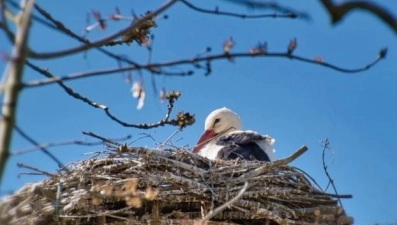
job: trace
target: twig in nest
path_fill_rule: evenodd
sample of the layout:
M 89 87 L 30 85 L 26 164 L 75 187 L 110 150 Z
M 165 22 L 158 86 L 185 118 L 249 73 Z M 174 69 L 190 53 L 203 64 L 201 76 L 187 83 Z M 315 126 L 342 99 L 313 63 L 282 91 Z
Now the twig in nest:
M 234 197 L 230 200 L 226 202 L 220 206 L 216 208 L 211 212 L 204 217 L 200 222 L 199 224 L 204 224 L 204 223 L 220 213 L 227 207 L 235 202 L 241 198 L 242 196 L 246 191 L 249 185 L 248 181 L 247 183 L 246 181 L 243 187 L 235 197 Z
M 155 144 L 157 143 L 156 139 L 150 134 L 146 133 L 141 133 L 137 135 L 142 135 L 142 136 L 136 139 L 129 143 L 127 144 L 130 145 L 142 139 L 148 138 L 152 140 Z
M 336 195 L 338 195 L 338 193 L 336 187 L 334 183 L 334 181 L 331 177 L 327 169 L 328 169 L 328 167 L 325 162 L 325 151 L 330 148 L 329 147 L 330 143 L 329 144 L 328 138 L 323 141 L 322 160 L 323 168 L 326 175 L 329 180 L 329 182 L 333 188 L 335 192 Z M 342 208 L 343 208 L 343 206 L 340 198 L 338 198 L 339 203 Z
M 158 148 L 161 148 L 165 146 L 171 139 L 172 138 L 178 133 L 180 132 L 180 129 L 177 130 L 170 135 L 165 141 L 159 144 Z
M 39 150 L 42 148 L 56 147 L 58 146 L 73 145 L 92 146 L 104 144 L 104 142 L 102 141 L 98 142 L 89 142 L 83 139 L 76 139 L 74 140 L 70 140 L 64 141 L 54 142 L 43 144 L 41 144 L 37 146 L 16 150 L 11 153 L 11 155 L 19 155 L 27 153 L 34 151 Z M 127 135 L 127 136 L 119 138 L 112 139 L 110 140 L 117 141 L 122 141 L 127 140 L 131 138 L 131 135 Z
M 117 143 L 117 142 L 104 137 L 98 135 L 93 133 L 94 132 L 89 132 L 83 131 L 82 133 L 85 135 L 87 135 L 98 139 L 106 143 L 113 144 L 111 145 L 121 146 L 122 144 Z
M 293 168 L 297 170 L 300 172 L 301 172 L 307 176 L 320 190 L 324 192 L 324 191 L 314 178 L 307 173 L 301 169 L 296 167 Z
M 17 166 L 21 168 L 24 168 L 32 170 L 37 172 L 36 175 L 45 175 L 51 177 L 57 176 L 55 175 L 50 173 L 31 166 L 26 165 L 22 163 L 17 163 Z
M 236 183 L 246 181 L 250 179 L 250 178 L 258 175 L 259 174 L 264 173 L 273 169 L 274 168 L 279 167 L 283 165 L 286 165 L 293 161 L 307 151 L 309 149 L 305 146 L 303 146 L 286 158 L 278 160 L 275 161 L 262 166 L 231 181 L 231 183 Z

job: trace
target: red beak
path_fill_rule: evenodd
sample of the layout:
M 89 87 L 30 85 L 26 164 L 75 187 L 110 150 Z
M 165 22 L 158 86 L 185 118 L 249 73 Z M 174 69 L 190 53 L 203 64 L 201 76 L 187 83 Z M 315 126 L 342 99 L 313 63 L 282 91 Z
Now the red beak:
M 217 135 L 213 130 L 205 130 L 203 134 L 201 136 L 196 144 L 196 146 L 194 147 L 192 152 L 194 153 L 198 153 L 208 142 L 209 140 Z

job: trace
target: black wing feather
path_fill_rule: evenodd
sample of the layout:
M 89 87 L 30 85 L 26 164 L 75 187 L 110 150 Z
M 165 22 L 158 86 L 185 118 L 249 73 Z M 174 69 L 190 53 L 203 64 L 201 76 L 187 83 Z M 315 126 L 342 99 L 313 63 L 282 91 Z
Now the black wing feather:
M 225 147 L 221 149 L 218 153 L 216 158 L 219 159 L 230 160 L 240 158 L 246 160 L 270 161 L 269 157 L 254 141 L 263 140 L 267 138 L 257 133 L 249 132 L 244 133 L 237 133 L 229 135 L 222 137 L 217 141 L 216 145 L 224 145 Z
M 219 138 L 219 139 L 216 144 L 219 145 L 227 145 L 233 143 L 243 144 L 247 144 L 254 141 L 262 140 L 266 139 L 266 137 L 254 132 L 242 132 L 240 133 L 235 133 Z

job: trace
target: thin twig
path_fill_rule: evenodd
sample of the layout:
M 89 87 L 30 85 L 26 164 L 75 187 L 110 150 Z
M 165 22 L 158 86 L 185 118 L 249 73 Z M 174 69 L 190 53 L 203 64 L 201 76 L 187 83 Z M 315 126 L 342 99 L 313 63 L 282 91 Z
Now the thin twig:
M 19 155 L 24 154 L 38 150 L 44 148 L 56 147 L 61 146 L 72 145 L 91 146 L 100 145 L 105 143 L 103 141 L 97 142 L 88 142 L 87 140 L 83 139 L 76 139 L 74 140 L 68 140 L 64 141 L 54 142 L 43 144 L 41 144 L 37 146 L 31 147 L 15 150 L 11 152 L 11 155 Z M 119 138 L 112 139 L 110 140 L 117 141 L 122 141 L 130 139 L 132 137 L 131 135 L 127 135 L 127 136 Z
M 289 8 L 288 7 L 279 5 L 276 1 L 263 1 L 243 0 L 224 0 L 226 1 L 246 6 L 250 8 L 267 10 L 268 9 L 276 11 L 283 13 L 292 13 L 298 16 L 306 19 L 310 19 L 310 17 L 307 13 L 303 12 L 299 12 Z
M 159 144 L 158 148 L 161 148 L 167 144 L 171 139 L 172 138 L 178 133 L 180 132 L 180 129 L 178 129 L 170 135 L 165 141 Z
M 320 190 L 324 192 L 324 191 L 315 179 L 306 172 L 299 168 L 295 167 L 293 168 L 297 170 L 300 172 L 301 172 L 307 176 Z
M 36 141 L 20 128 L 21 127 L 15 126 L 15 131 L 18 133 L 25 139 L 32 144 L 37 148 L 41 150 L 42 152 L 48 156 L 58 164 L 59 168 L 60 168 L 64 167 L 63 163 L 48 150 L 44 147 L 40 146 L 40 143 Z
M 142 136 L 136 139 L 129 143 L 127 144 L 130 145 L 142 139 L 148 138 L 150 139 L 156 144 L 157 142 L 154 137 L 150 134 L 145 133 L 141 133 L 138 135 L 142 135 Z
M 82 133 L 85 135 L 87 135 L 98 139 L 106 143 L 112 144 L 113 145 L 120 146 L 123 145 L 115 141 L 101 136 L 93 133 L 94 132 L 89 132 L 83 131 Z
M 44 171 L 34 167 L 26 165 L 22 163 L 17 163 L 17 166 L 21 168 L 24 168 L 29 169 L 35 171 L 39 173 L 41 173 L 41 175 L 45 175 L 51 177 L 57 176 L 54 174 L 50 173 L 46 171 Z
M 247 182 L 245 182 L 243 187 L 235 197 L 234 197 L 230 200 L 226 202 L 220 206 L 216 208 L 211 212 L 204 217 L 201 221 L 202 224 L 204 224 L 204 223 L 220 213 L 226 208 L 230 205 L 231 205 L 242 197 L 242 196 L 246 191 L 249 185 L 249 183 Z
M 280 159 L 267 164 L 257 168 L 237 178 L 232 180 L 231 183 L 237 183 L 246 181 L 255 176 L 259 174 L 264 173 L 280 166 L 289 164 L 290 163 L 299 157 L 303 154 L 308 150 L 307 146 L 304 145 L 297 150 L 289 156 L 283 159 Z
M 329 147 L 329 143 L 330 145 L 328 138 L 323 142 L 322 158 L 322 162 L 324 171 L 326 175 L 329 180 L 329 182 L 333 188 L 336 195 L 338 195 L 338 193 L 335 185 L 333 180 L 330 175 L 328 171 L 328 168 L 325 162 L 325 152 Z M 339 203 L 342 208 L 343 208 L 342 202 L 340 198 L 338 198 Z
M 292 55 L 288 53 L 284 52 L 279 52 L 258 54 L 254 54 L 247 52 L 242 52 L 240 53 L 218 54 L 207 56 L 198 57 L 191 59 L 184 59 L 171 61 L 167 62 L 157 63 L 148 64 L 137 67 L 133 65 L 127 67 L 121 68 L 114 68 L 98 70 L 86 72 L 81 72 L 53 78 L 49 79 L 33 81 L 24 84 L 24 87 L 36 87 L 51 84 L 60 81 L 67 81 L 90 77 L 94 76 L 105 75 L 127 71 L 136 70 L 152 67 L 158 68 L 186 64 L 190 64 L 196 67 L 199 62 L 211 62 L 217 60 L 221 60 L 228 59 L 231 57 L 235 59 L 240 58 L 256 57 L 263 58 L 269 57 L 282 58 L 290 59 L 321 66 L 345 73 L 356 73 L 368 70 L 379 62 L 379 61 L 385 57 L 378 57 L 374 60 L 368 64 L 362 67 L 354 69 L 350 69 L 339 67 L 335 65 L 329 63 L 323 62 L 319 62 L 314 59 L 311 59 L 296 55 Z
M 191 9 L 196 11 L 199 12 L 208 14 L 221 15 L 227 16 L 236 17 L 244 19 L 248 19 L 267 18 L 291 18 L 293 19 L 298 17 L 298 15 L 293 12 L 282 14 L 272 13 L 271 15 L 270 13 L 266 14 L 254 15 L 241 14 L 223 11 L 220 11 L 217 7 L 215 10 L 211 10 L 198 7 L 194 5 L 186 0 L 180 0 L 180 2 L 181 2 Z

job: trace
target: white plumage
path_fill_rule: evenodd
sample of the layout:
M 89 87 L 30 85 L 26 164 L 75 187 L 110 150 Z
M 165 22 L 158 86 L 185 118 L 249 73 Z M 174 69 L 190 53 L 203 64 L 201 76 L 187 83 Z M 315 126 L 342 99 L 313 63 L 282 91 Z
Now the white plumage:
M 210 113 L 206 119 L 205 123 L 204 132 L 198 141 L 193 151 L 194 152 L 213 160 L 216 159 L 231 159 L 240 158 L 248 160 L 273 161 L 275 160 L 273 145 L 276 141 L 268 135 L 262 135 L 256 132 L 250 130 L 244 131 L 241 130 L 241 121 L 237 114 L 224 107 Z

